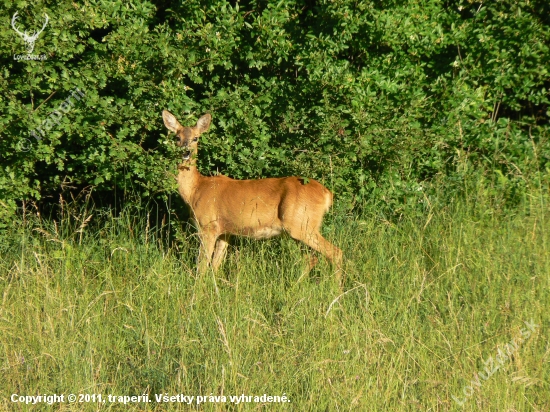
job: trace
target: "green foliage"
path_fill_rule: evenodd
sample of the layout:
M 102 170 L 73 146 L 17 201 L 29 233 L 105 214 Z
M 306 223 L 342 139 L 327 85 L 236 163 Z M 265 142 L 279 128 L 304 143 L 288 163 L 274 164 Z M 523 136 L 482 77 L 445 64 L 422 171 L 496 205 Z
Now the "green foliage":
M 407 204 L 416 206 L 435 180 L 448 186 L 451 196 L 473 170 L 505 186 L 510 193 L 531 178 L 549 175 L 549 80 L 550 8 L 544 0 L 477 3 L 462 1 L 409 0 L 405 2 L 305 1 L 296 0 L 228 2 L 224 0 L 180 2 L 154 1 L 13 2 L 1 0 L 5 15 L 0 24 L 0 112 L 0 194 L 2 214 L 9 217 L 20 199 L 41 199 L 69 186 L 95 186 L 98 193 L 131 186 L 145 197 L 174 190 L 171 177 L 178 157 L 161 122 L 161 109 L 169 109 L 189 125 L 205 112 L 213 113 L 213 128 L 202 141 L 200 166 L 204 174 L 219 170 L 235 178 L 295 175 L 321 179 L 333 190 L 344 207 L 368 201 L 391 213 Z M 44 61 L 18 61 L 12 56 L 25 53 L 25 44 L 10 26 L 10 18 L 17 10 L 21 27 L 30 31 L 41 26 L 44 11 L 51 19 L 36 43 L 34 53 L 47 55 Z M 31 135 L 77 87 L 85 94 L 39 142 Z

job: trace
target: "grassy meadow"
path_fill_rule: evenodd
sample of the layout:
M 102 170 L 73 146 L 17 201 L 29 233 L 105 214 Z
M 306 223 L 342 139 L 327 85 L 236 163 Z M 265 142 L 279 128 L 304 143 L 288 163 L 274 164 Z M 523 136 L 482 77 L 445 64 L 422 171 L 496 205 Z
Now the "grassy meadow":
M 290 238 L 261 241 L 235 240 L 220 272 L 197 278 L 194 268 L 199 245 L 194 232 L 172 218 L 169 226 L 174 242 L 167 240 L 168 222 L 161 230 L 148 223 L 152 218 L 139 209 L 126 208 L 119 216 L 101 209 L 76 209 L 65 203 L 58 221 L 37 217 L 32 211 L 0 235 L 0 410 L 123 411 L 197 410 L 404 411 L 550 411 L 549 291 L 550 287 L 550 215 L 546 198 L 537 193 L 526 197 L 521 205 L 506 211 L 476 193 L 450 206 L 427 208 L 426 213 L 388 221 L 373 213 L 359 217 L 336 211 L 326 216 L 324 234 L 346 253 L 346 278 L 343 291 L 335 284 L 330 266 L 324 260 L 307 276 L 301 276 L 304 265 L 299 246 Z M 149 395 L 150 402 L 131 403 L 101 402 L 24 405 L 10 401 L 11 395 L 55 394 Z M 230 402 L 230 395 L 287 396 L 290 403 Z M 204 396 L 204 403 L 156 403 L 155 394 Z M 209 396 L 226 396 L 226 402 L 210 402 Z

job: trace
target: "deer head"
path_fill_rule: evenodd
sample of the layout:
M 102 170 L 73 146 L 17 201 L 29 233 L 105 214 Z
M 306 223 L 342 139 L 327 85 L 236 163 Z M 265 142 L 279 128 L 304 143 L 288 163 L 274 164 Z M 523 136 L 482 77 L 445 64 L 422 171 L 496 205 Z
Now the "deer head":
M 49 20 L 48 14 L 44 13 L 45 17 L 45 22 L 40 30 L 31 35 L 27 34 L 27 32 L 22 32 L 16 28 L 16 22 L 19 17 L 17 12 L 13 15 L 11 23 L 12 27 L 16 32 L 16 33 L 20 35 L 27 44 L 27 51 L 29 55 L 33 52 L 35 43 L 38 37 L 45 28 Z
M 185 148 L 183 156 L 184 164 L 191 163 L 191 159 L 196 156 L 197 152 L 198 141 L 201 134 L 207 131 L 209 128 L 212 118 L 210 114 L 203 115 L 197 122 L 196 126 L 192 127 L 185 127 L 180 124 L 173 114 L 166 110 L 163 110 L 162 114 L 165 125 L 168 129 L 176 134 L 177 138 L 177 146 Z

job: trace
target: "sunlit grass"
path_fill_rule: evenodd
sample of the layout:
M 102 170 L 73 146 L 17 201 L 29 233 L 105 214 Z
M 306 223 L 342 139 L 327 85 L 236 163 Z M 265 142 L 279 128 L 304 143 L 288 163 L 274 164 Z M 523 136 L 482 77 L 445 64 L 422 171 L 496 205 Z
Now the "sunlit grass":
M 99 406 L 116 410 L 186 410 L 185 404 L 156 404 L 154 394 L 227 395 L 227 403 L 202 403 L 197 410 L 253 410 L 258 403 L 230 404 L 229 395 L 288 395 L 291 404 L 266 404 L 265 409 L 326 411 L 339 410 L 548 410 L 550 406 L 548 333 L 549 271 L 550 214 L 540 197 L 534 196 L 509 215 L 468 201 L 393 222 L 368 215 L 360 218 L 337 213 L 328 217 L 324 234 L 345 251 L 347 276 L 343 292 L 336 286 L 330 266 L 323 260 L 309 276 L 301 278 L 303 263 L 298 245 L 288 237 L 260 242 L 240 240 L 231 247 L 221 272 L 197 278 L 194 267 L 199 245 L 192 231 L 179 231 L 173 245 L 137 211 L 128 209 L 118 217 L 92 210 L 66 214 L 58 223 L 30 218 L 2 234 L 0 269 L 0 363 L 2 378 L 0 404 L 4 410 L 16 410 L 10 395 L 65 394 L 141 395 L 147 392 L 152 402 L 126 405 L 107 403 Z M 526 320 L 539 325 L 491 377 L 469 391 L 474 374 L 485 369 L 483 362 L 520 334 Z M 98 404 L 64 404 L 60 410 L 97 410 Z M 451 396 L 464 401 L 461 408 Z M 27 409 L 44 410 L 44 404 Z

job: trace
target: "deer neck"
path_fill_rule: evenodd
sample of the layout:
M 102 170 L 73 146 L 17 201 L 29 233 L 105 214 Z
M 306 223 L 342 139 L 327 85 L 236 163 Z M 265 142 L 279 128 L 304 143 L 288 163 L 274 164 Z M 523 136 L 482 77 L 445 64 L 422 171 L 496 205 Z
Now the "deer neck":
M 178 190 L 180 194 L 186 203 L 191 206 L 192 202 L 193 194 L 195 193 L 197 185 L 201 175 L 196 166 L 194 165 L 178 165 L 178 174 L 177 178 L 178 186 Z

